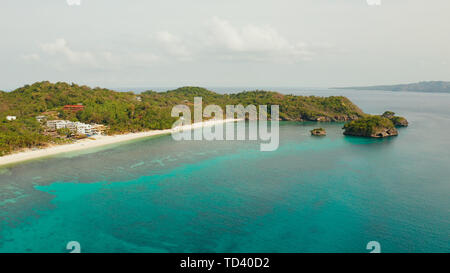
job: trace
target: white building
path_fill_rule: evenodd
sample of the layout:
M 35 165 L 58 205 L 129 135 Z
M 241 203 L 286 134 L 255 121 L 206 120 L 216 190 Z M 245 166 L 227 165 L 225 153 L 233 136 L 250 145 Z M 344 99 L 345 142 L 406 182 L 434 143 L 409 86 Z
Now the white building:
M 51 121 L 47 121 L 47 127 L 51 129 L 57 130 L 59 129 L 66 128 L 75 133 L 87 135 L 97 134 L 102 131 L 104 131 L 105 130 L 101 130 L 105 126 L 95 124 L 94 126 L 92 125 L 79 122 L 74 122 L 63 120 L 53 120 Z
M 72 132 L 76 132 L 77 130 L 77 124 L 80 122 L 69 122 L 66 124 L 66 128 L 72 131 Z
M 42 122 L 46 117 L 47 116 L 37 116 L 35 117 L 38 122 Z
M 12 121 L 17 119 L 17 117 L 15 116 L 8 116 L 5 118 L 9 121 Z
M 78 134 L 91 135 L 92 133 L 92 127 L 91 125 L 82 123 L 78 123 L 76 127 L 77 128 L 77 132 Z
M 103 125 L 97 124 L 91 124 L 91 131 L 93 135 L 101 135 L 105 133 L 106 129 L 107 128 Z
M 61 120 L 49 120 L 51 121 L 47 121 L 47 127 L 49 127 L 51 129 L 57 130 L 59 129 L 66 128 L 67 124 L 69 123 L 69 121 Z
M 92 133 L 92 127 L 91 125 L 79 122 L 69 122 L 66 127 L 72 131 L 77 133 L 80 134 L 91 135 Z

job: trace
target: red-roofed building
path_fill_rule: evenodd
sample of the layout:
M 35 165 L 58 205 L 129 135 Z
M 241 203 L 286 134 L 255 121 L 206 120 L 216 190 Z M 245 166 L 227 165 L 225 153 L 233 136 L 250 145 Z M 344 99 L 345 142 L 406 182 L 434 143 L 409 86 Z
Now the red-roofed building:
M 82 105 L 65 105 L 64 108 L 65 111 L 71 111 L 76 112 L 84 110 L 84 106 Z

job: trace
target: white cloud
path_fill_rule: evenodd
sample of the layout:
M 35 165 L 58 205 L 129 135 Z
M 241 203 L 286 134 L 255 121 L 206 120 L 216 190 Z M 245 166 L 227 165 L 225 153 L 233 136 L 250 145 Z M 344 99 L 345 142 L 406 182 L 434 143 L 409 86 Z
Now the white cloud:
M 157 59 L 162 62 L 175 61 L 216 60 L 222 61 L 227 60 L 231 61 L 262 62 L 278 62 L 287 63 L 298 62 L 311 59 L 313 54 L 309 48 L 305 43 L 291 41 L 279 34 L 277 30 L 269 26 L 262 26 L 248 25 L 241 27 L 235 27 L 229 22 L 214 16 L 206 24 L 193 34 L 176 35 L 167 31 L 160 31 L 151 36 L 148 49 L 155 55 L 161 57 Z
M 161 32 L 157 32 L 154 36 L 155 41 L 159 44 L 161 48 L 164 52 L 181 60 L 190 60 L 192 56 L 190 52 L 186 46 L 181 39 L 172 34 L 167 31 L 159 31 Z
M 208 28 L 205 37 L 206 45 L 209 49 L 230 59 L 241 59 L 258 61 L 293 62 L 309 59 L 312 55 L 305 43 L 298 42 L 294 43 L 289 40 L 278 33 L 277 30 L 269 26 L 263 26 L 247 25 L 240 28 L 235 27 L 229 22 L 215 16 L 208 24 Z
M 79 69 L 79 68 L 88 69 L 113 70 L 121 69 L 125 67 L 146 67 L 154 64 L 160 62 L 161 58 L 160 56 L 150 51 L 145 51 L 133 50 L 133 48 L 127 48 L 127 50 L 118 51 L 110 52 L 112 51 L 79 50 L 73 49 L 64 38 L 59 38 L 51 42 L 43 43 L 39 44 L 39 53 L 25 54 L 21 56 L 21 59 L 29 62 L 33 61 L 52 66 L 58 70 Z
M 40 48 L 45 57 L 48 61 L 52 57 L 54 58 L 53 61 L 57 62 L 59 67 L 63 63 L 67 63 L 71 65 L 78 65 L 87 66 L 93 68 L 101 68 L 107 65 L 113 64 L 116 61 L 112 53 L 107 51 L 81 51 L 72 49 L 68 44 L 66 40 L 62 38 L 58 38 L 53 42 L 40 44 Z
M 207 24 L 193 35 L 175 35 L 167 31 L 161 31 L 153 35 L 150 47 L 156 52 L 164 55 L 168 58 L 173 58 L 178 61 L 190 61 L 200 59 L 242 61 L 255 62 L 297 62 L 309 59 L 313 55 L 306 44 L 301 42 L 293 43 L 278 33 L 277 30 L 269 26 L 263 26 L 247 25 L 239 28 L 234 26 L 229 22 L 214 16 Z
M 193 35 L 176 35 L 166 31 L 160 31 L 149 35 L 150 39 L 142 44 L 127 44 L 126 49 L 109 51 L 81 50 L 73 48 L 63 37 L 50 42 L 39 44 L 40 52 L 22 56 L 23 60 L 44 62 L 60 69 L 69 69 L 75 67 L 79 67 L 95 69 L 122 69 L 126 67 L 149 67 L 157 64 L 174 62 L 204 60 L 258 62 L 269 62 L 290 63 L 308 60 L 313 55 L 306 44 L 299 42 L 292 42 L 278 33 L 276 29 L 269 26 L 262 26 L 248 25 L 241 27 L 236 27 L 226 20 L 214 17 L 202 28 Z

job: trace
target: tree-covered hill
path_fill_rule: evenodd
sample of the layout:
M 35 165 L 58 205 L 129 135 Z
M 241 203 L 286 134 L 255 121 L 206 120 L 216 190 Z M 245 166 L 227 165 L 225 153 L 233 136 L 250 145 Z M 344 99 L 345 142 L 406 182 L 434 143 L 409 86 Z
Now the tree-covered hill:
M 344 133 L 346 135 L 358 136 L 378 138 L 381 137 L 385 137 L 398 135 L 398 131 L 395 127 L 393 122 L 387 118 L 381 116 L 377 116 L 373 115 L 374 116 L 369 116 L 352 121 L 344 125 L 343 129 L 345 130 Z
M 20 148 L 32 147 L 45 144 L 49 139 L 41 136 L 39 124 L 33 119 L 37 116 L 51 112 L 55 113 L 52 118 L 64 119 L 89 123 L 95 123 L 107 125 L 111 134 L 142 131 L 152 129 L 165 129 L 170 128 L 176 119 L 171 117 L 172 106 L 183 104 L 193 107 L 193 97 L 202 97 L 204 106 L 211 104 L 217 104 L 225 110 L 225 105 L 280 105 L 280 119 L 285 120 L 344 121 L 356 119 L 365 115 L 358 107 L 345 97 L 326 97 L 284 95 L 276 92 L 254 91 L 223 95 L 200 87 L 184 87 L 164 92 L 147 91 L 137 95 L 132 92 L 119 92 L 102 88 L 94 88 L 61 82 L 55 83 L 44 81 L 22 87 L 10 92 L 0 92 L 0 154 L 5 154 Z M 63 111 L 63 107 L 68 104 L 84 104 L 84 110 L 75 113 Z M 11 122 L 6 120 L 7 115 L 17 116 L 17 120 Z

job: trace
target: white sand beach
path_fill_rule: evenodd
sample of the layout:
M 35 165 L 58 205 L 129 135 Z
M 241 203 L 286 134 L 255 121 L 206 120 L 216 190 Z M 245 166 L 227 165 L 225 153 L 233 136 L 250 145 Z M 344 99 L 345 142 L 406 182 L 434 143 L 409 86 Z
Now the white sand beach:
M 123 135 L 105 136 L 96 136 L 86 139 L 79 140 L 73 143 L 60 145 L 55 145 L 41 149 L 29 150 L 19 152 L 0 157 L 0 166 L 7 165 L 30 160 L 54 155 L 62 153 L 70 152 L 93 148 L 111 144 L 133 140 L 158 135 L 169 134 L 183 130 L 191 130 L 197 128 L 229 122 L 239 121 L 239 119 L 225 119 L 223 120 L 213 120 L 196 123 L 189 125 L 180 126 L 172 129 L 160 130 L 153 130 L 144 132 L 124 134 Z

